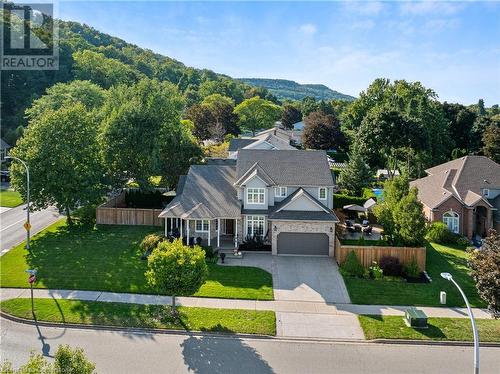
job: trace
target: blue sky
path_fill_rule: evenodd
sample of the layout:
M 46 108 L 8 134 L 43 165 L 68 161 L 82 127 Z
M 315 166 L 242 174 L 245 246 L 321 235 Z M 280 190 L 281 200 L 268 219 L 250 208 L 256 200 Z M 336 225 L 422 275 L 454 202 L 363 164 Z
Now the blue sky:
M 144 1 L 102 2 L 61 1 L 59 5 L 59 18 L 81 22 L 140 46 L 174 58 L 190 66 L 209 69 L 236 77 L 254 77 L 290 79 L 303 83 L 321 83 L 341 92 L 356 96 L 378 77 L 397 79 L 417 80 L 437 92 L 441 100 L 471 104 L 484 97 L 487 106 L 500 102 L 500 3 L 490 2 L 302 2 L 148 2 Z

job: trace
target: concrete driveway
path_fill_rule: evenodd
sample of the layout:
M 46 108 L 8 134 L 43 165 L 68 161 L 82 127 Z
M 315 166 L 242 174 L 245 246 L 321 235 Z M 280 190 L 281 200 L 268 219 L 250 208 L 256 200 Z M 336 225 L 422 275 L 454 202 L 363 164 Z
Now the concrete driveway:
M 350 299 L 342 277 L 339 272 L 338 267 L 334 260 L 330 258 L 324 257 L 288 256 L 273 256 L 273 266 L 272 270 L 274 289 L 274 295 L 276 300 L 290 301 L 308 301 L 334 303 L 351 303 Z

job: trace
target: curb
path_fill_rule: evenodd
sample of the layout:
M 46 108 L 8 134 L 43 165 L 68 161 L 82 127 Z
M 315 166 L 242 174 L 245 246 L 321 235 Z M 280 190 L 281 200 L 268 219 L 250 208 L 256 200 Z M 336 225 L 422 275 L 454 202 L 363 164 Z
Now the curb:
M 0 317 L 16 323 L 37 326 L 102 331 L 112 331 L 130 333 L 175 335 L 194 336 L 201 336 L 217 338 L 240 338 L 264 340 L 279 340 L 299 343 L 304 342 L 327 343 L 366 344 L 420 345 L 439 346 L 446 346 L 473 347 L 473 342 L 457 341 L 408 340 L 400 339 L 375 339 L 371 340 L 349 339 L 338 339 L 295 337 L 277 336 L 258 334 L 232 333 L 217 332 L 191 331 L 170 329 L 140 328 L 100 325 L 90 325 L 70 323 L 62 323 L 39 321 L 17 317 L 0 311 Z M 500 348 L 500 343 L 490 342 L 480 342 L 480 347 Z

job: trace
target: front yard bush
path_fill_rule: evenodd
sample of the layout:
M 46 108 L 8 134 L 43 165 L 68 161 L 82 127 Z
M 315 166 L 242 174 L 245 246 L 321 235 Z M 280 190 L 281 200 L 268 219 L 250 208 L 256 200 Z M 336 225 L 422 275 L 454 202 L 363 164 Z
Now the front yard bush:
M 365 273 L 365 270 L 363 266 L 358 257 L 354 251 L 350 251 L 352 252 L 349 252 L 344 263 L 340 267 L 342 271 L 345 275 L 357 277 L 363 277 Z
M 143 257 L 147 257 L 165 238 L 161 234 L 157 233 L 153 233 L 145 236 L 143 240 L 142 240 L 140 244 L 140 248 L 143 253 Z
M 402 274 L 402 266 L 398 258 L 397 257 L 389 256 L 385 256 L 380 259 L 380 267 L 382 268 L 383 272 L 384 275 L 395 276 L 401 276 Z
M 96 205 L 88 205 L 80 207 L 76 210 L 72 214 L 81 225 L 89 227 L 93 227 L 96 223 Z
M 429 226 L 426 237 L 428 241 L 440 244 L 452 244 L 454 241 L 454 236 L 452 232 L 448 229 L 447 225 L 442 222 L 434 222 Z
M 405 266 L 404 267 L 404 275 L 409 278 L 413 278 L 415 279 L 419 277 L 420 275 L 420 271 L 417 263 L 415 259 L 411 259 L 413 260 Z

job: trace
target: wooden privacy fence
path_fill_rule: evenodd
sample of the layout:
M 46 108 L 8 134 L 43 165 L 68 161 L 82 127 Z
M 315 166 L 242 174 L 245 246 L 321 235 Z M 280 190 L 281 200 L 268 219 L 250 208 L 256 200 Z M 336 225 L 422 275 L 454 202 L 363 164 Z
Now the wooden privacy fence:
M 346 245 L 342 245 L 336 237 L 336 244 L 335 257 L 338 264 L 343 264 L 348 254 L 353 250 L 365 268 L 372 265 L 373 261 L 379 263 L 381 258 L 387 256 L 397 257 L 402 265 L 407 265 L 414 259 L 421 271 L 425 271 L 426 259 L 426 247 L 402 247 L 380 246 L 366 246 Z
M 158 217 L 162 210 L 163 209 L 149 209 L 127 208 L 125 205 L 125 193 L 122 193 L 96 208 L 96 224 L 136 225 L 163 226 L 164 223 L 164 219 Z

